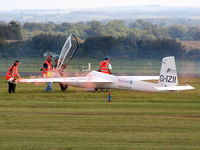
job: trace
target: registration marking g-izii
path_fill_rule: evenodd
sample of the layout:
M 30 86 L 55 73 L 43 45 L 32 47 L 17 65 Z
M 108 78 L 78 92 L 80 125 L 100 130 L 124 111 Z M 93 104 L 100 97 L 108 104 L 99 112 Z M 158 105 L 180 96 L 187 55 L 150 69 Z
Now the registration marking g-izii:
M 169 76 L 171 75 L 168 76 L 160 75 L 160 82 L 165 82 L 172 83 L 176 83 L 176 79 L 177 81 L 176 76 Z

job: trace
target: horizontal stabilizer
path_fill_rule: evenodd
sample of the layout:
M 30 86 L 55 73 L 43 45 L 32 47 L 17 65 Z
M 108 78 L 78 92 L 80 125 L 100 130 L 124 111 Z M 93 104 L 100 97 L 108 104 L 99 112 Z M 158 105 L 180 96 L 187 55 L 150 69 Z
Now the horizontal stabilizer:
M 186 90 L 190 90 L 195 88 L 189 85 L 185 85 L 187 86 L 179 86 L 165 87 L 153 87 L 156 89 L 160 91 L 173 91 Z

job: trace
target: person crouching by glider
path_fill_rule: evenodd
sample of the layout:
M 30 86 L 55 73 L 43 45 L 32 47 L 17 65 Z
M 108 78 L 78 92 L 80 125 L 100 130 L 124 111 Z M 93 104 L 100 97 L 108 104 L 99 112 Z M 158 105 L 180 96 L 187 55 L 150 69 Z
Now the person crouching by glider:
M 112 73 L 111 71 L 112 67 L 110 63 L 110 57 L 106 56 L 104 59 L 104 61 L 100 62 L 99 66 L 100 65 L 99 71 L 103 73 L 109 74 L 113 74 Z
M 59 75 L 59 76 L 63 77 L 64 75 L 64 74 L 63 70 L 66 69 L 67 65 L 65 64 L 62 65 L 61 68 L 58 69 L 57 67 L 58 65 L 58 59 L 55 59 L 55 63 L 54 68 L 59 70 L 57 70 Z M 65 92 L 68 87 L 69 86 L 65 83 L 59 82 L 60 87 L 62 92 Z
M 43 77 L 46 78 L 51 76 L 50 73 L 51 75 L 51 71 L 53 68 L 52 61 L 52 57 L 50 54 L 48 57 L 47 55 L 47 59 L 46 59 L 43 64 L 43 68 L 41 69 Z M 47 84 L 47 88 L 46 86 L 45 91 L 53 91 L 53 86 L 52 88 L 53 84 L 52 82 L 48 82 Z
M 20 64 L 22 63 L 18 60 L 16 60 L 13 65 L 9 68 L 6 74 L 6 79 L 8 82 L 8 93 L 15 93 L 16 86 L 16 82 L 14 82 L 18 79 L 16 78 L 21 78 L 21 77 L 18 72 L 18 68 L 19 64 Z

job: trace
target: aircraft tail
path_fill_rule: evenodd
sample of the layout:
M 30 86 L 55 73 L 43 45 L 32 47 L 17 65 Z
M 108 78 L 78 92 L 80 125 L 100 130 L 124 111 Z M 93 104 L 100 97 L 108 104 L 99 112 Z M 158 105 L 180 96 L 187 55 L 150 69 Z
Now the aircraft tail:
M 158 84 L 163 87 L 172 87 L 178 85 L 178 80 L 176 68 L 175 60 L 174 56 L 168 56 L 170 57 L 166 57 L 162 59 L 162 61 L 160 73 L 160 78 Z
M 170 57 L 166 57 L 162 59 L 161 69 L 160 72 L 160 76 L 158 84 L 160 86 L 154 87 L 154 88 L 159 91 L 172 91 L 189 90 L 193 89 L 195 88 L 189 85 L 182 86 L 178 86 L 178 80 L 176 68 L 175 60 L 174 56 L 168 56 Z

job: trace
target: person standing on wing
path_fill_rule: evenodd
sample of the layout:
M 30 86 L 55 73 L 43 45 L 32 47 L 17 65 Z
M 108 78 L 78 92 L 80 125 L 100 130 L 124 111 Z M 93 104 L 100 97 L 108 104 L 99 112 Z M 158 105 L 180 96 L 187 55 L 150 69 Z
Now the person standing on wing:
M 15 93 L 16 86 L 16 82 L 15 82 L 17 78 L 21 78 L 21 77 L 18 72 L 18 68 L 19 64 L 20 64 L 22 63 L 18 60 L 16 60 L 13 65 L 9 68 L 6 74 L 6 79 L 8 82 L 8 93 Z
M 111 71 L 112 67 L 110 63 L 110 57 L 106 56 L 104 59 L 104 61 L 100 62 L 99 66 L 100 65 L 99 71 L 103 73 L 109 74 L 113 74 L 112 73 Z
M 48 58 L 44 61 L 42 70 L 42 74 L 44 78 L 50 77 L 51 70 L 53 69 L 52 60 L 52 56 L 50 55 L 46 57 Z M 46 89 L 44 90 L 47 91 L 53 91 L 53 86 L 52 88 L 53 84 L 52 82 L 48 82 L 47 85 Z

